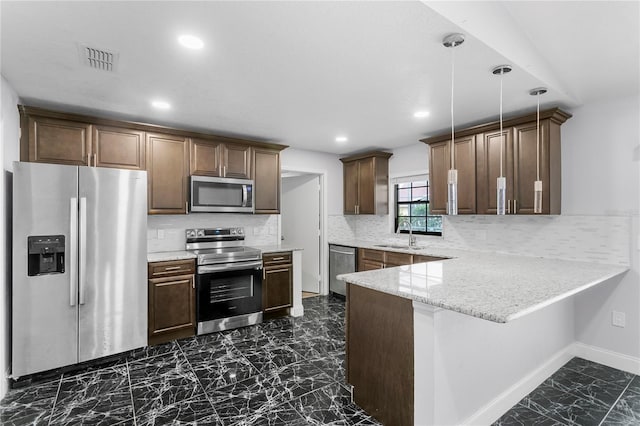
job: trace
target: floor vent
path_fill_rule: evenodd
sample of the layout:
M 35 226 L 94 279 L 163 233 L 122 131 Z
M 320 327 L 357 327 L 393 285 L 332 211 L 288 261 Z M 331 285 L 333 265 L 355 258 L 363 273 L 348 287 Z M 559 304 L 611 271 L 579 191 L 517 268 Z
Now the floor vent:
M 118 54 L 114 52 L 85 45 L 79 45 L 79 49 L 82 62 L 88 67 L 110 72 L 115 72 L 118 58 Z

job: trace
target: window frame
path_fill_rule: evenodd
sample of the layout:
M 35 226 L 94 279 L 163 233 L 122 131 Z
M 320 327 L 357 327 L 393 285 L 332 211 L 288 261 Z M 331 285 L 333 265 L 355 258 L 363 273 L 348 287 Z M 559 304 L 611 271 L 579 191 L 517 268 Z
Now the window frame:
M 398 191 L 400 183 L 409 183 L 411 184 L 410 188 L 413 189 L 414 182 L 421 181 L 416 178 L 415 180 L 409 180 L 402 182 L 397 182 L 393 183 L 394 195 L 394 232 L 397 233 L 408 234 L 409 230 L 398 230 L 399 222 L 399 214 L 400 206 L 409 206 L 409 219 L 416 217 L 425 218 L 427 224 L 429 217 L 441 217 L 441 215 L 436 215 L 430 214 L 430 206 L 429 197 L 430 191 L 429 178 L 421 179 L 422 181 L 426 180 L 426 212 L 425 216 L 412 216 L 411 213 L 412 210 L 411 205 L 424 204 L 425 200 L 415 201 L 399 201 Z M 412 234 L 436 236 L 442 236 L 442 231 L 423 231 L 411 230 Z M 427 227 L 425 223 L 425 230 Z

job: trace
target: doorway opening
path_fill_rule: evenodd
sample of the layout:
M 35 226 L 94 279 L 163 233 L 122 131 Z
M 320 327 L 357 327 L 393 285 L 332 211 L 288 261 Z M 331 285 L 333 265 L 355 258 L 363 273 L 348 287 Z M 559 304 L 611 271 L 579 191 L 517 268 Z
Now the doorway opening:
M 320 172 L 293 170 L 282 171 L 280 233 L 283 244 L 302 249 L 302 262 L 301 269 L 303 298 L 311 297 L 321 294 L 327 294 L 324 269 L 326 254 L 324 248 L 324 228 L 325 224 L 324 213 L 324 190 L 325 174 Z

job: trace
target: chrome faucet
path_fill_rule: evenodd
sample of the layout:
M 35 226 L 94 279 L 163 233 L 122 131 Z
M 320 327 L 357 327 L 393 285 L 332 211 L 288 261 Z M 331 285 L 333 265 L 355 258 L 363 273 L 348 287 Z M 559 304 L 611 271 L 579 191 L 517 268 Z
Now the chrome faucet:
M 404 225 L 408 225 L 409 229 L 409 239 L 408 246 L 411 247 L 416 247 L 417 243 L 416 238 L 412 233 L 412 227 L 411 223 L 410 218 L 406 218 L 404 221 Z M 397 228 L 396 233 L 399 233 L 400 227 L 400 222 L 399 220 L 398 230 Z

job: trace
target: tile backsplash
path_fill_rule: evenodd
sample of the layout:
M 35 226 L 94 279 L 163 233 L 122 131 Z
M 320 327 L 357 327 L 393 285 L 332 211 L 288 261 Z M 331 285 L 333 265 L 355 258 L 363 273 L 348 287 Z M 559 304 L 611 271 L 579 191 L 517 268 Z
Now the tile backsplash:
M 626 265 L 630 265 L 632 218 L 627 216 L 514 216 L 460 215 L 458 216 L 443 216 L 443 237 L 417 236 L 419 245 L 436 244 L 454 248 L 513 254 L 526 256 L 547 257 L 569 260 L 577 260 Z M 329 217 L 328 241 L 336 241 L 354 238 L 360 240 L 394 242 L 406 242 L 406 234 L 398 235 L 391 232 L 388 215 L 378 216 L 369 215 L 355 216 L 334 215 Z
M 278 215 L 263 215 L 194 213 L 186 215 L 150 215 L 147 219 L 147 234 L 148 252 L 155 252 L 185 250 L 185 230 L 191 228 L 240 227 L 245 227 L 245 244 L 249 246 L 254 245 L 272 245 L 278 243 Z
M 577 216 L 572 215 L 546 216 L 461 216 L 444 216 L 444 240 L 453 246 L 478 250 L 573 260 L 578 260 L 629 265 L 630 261 L 632 219 L 628 216 Z

